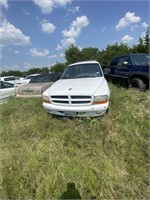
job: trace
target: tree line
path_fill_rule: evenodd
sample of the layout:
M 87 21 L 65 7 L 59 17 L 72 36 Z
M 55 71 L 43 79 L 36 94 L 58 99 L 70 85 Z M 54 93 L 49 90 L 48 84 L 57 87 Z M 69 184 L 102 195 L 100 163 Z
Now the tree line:
M 59 73 L 64 71 L 68 64 L 70 64 L 76 62 L 87 60 L 96 60 L 101 63 L 102 67 L 108 66 L 112 58 L 113 57 L 119 55 L 131 53 L 149 53 L 150 35 L 150 27 L 148 27 L 144 37 L 139 37 L 138 44 L 136 44 L 131 47 L 130 48 L 127 44 L 121 43 L 116 43 L 111 45 L 107 45 L 106 48 L 101 50 L 101 52 L 98 48 L 94 48 L 88 47 L 90 48 L 84 48 L 80 50 L 77 46 L 72 44 L 69 48 L 65 50 L 65 59 L 66 61 L 64 63 L 58 62 L 49 68 L 48 67 L 40 68 L 32 68 L 27 71 L 22 72 L 20 71 L 14 70 L 16 71 L 11 70 L 6 72 L 7 71 L 2 71 L 1 76 L 10 76 L 10 75 L 22 77 L 20 76 L 26 76 L 30 74 L 39 73 L 49 73 L 47 72 L 55 73 Z

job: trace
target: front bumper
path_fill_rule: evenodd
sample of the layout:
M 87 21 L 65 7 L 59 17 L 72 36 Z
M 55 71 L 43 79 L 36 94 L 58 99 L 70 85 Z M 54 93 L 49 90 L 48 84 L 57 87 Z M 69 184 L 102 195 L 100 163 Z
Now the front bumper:
M 103 115 L 107 111 L 109 106 L 109 102 L 108 102 L 104 104 L 95 105 L 83 106 L 62 106 L 54 105 L 49 103 L 43 102 L 43 105 L 47 112 L 48 112 L 55 115 L 63 116 L 80 117 L 90 117 L 99 116 Z

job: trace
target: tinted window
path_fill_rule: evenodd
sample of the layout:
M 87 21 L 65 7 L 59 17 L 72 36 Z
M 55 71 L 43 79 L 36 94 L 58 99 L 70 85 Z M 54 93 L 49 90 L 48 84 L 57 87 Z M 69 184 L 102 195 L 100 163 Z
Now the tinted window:
M 56 76 L 52 74 L 47 74 L 49 75 L 41 75 L 33 77 L 30 81 L 30 83 L 35 83 L 48 82 L 52 82 L 56 81 Z
M 8 77 L 3 79 L 5 80 L 3 81 L 8 81 L 19 80 L 17 77 Z
M 123 66 L 125 61 L 126 62 L 129 64 L 130 64 L 130 61 L 128 57 L 126 56 L 122 56 L 124 57 L 120 57 L 120 59 L 118 61 L 117 66 Z
M 128 62 L 128 64 L 132 64 L 131 63 L 128 57 L 129 56 L 120 56 L 122 57 L 117 57 L 113 58 L 112 63 L 111 61 L 110 66 L 123 66 L 124 65 L 123 62 Z
M 137 65 L 145 65 L 143 66 L 147 65 L 146 66 L 150 65 L 150 56 L 147 54 L 143 55 L 134 55 L 132 56 L 134 64 Z
M 80 78 L 85 77 L 98 77 L 102 76 L 102 73 L 100 68 L 98 64 L 94 63 L 95 64 L 82 64 L 70 66 L 67 68 L 62 77 L 62 79 Z
M 1 81 L 0 84 L 0 88 L 2 89 L 9 88 L 13 88 L 14 86 L 15 85 L 10 83 L 4 82 Z

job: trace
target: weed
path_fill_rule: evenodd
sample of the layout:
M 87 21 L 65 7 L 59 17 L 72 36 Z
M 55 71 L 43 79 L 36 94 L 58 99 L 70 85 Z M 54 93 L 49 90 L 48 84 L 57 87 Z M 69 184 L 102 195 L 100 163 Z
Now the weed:
M 57 199 L 66 194 L 68 185 L 72 184 L 77 194 L 84 199 L 149 199 L 149 186 L 148 167 L 149 159 L 148 155 L 149 127 L 149 101 L 148 97 L 149 91 L 145 93 L 130 89 L 119 88 L 110 84 L 111 94 L 110 110 L 104 117 L 90 118 L 76 118 L 72 119 L 64 117 L 55 117 L 47 113 L 43 108 L 41 99 L 17 99 L 14 97 L 9 98 L 7 102 L 1 106 L 1 138 L 2 186 L 1 199 Z

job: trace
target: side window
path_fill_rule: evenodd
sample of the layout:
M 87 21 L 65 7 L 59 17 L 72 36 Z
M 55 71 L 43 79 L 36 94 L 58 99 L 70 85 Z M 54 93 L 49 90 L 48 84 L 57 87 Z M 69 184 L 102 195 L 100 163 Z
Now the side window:
M 122 57 L 121 56 L 119 60 L 118 61 L 117 66 L 123 66 L 124 64 L 123 63 L 125 62 L 130 63 L 129 58 L 126 56 Z
M 4 83 L 3 81 L 2 88 L 10 88 L 14 87 L 14 85 L 10 83 L 5 83 L 7 82 Z

